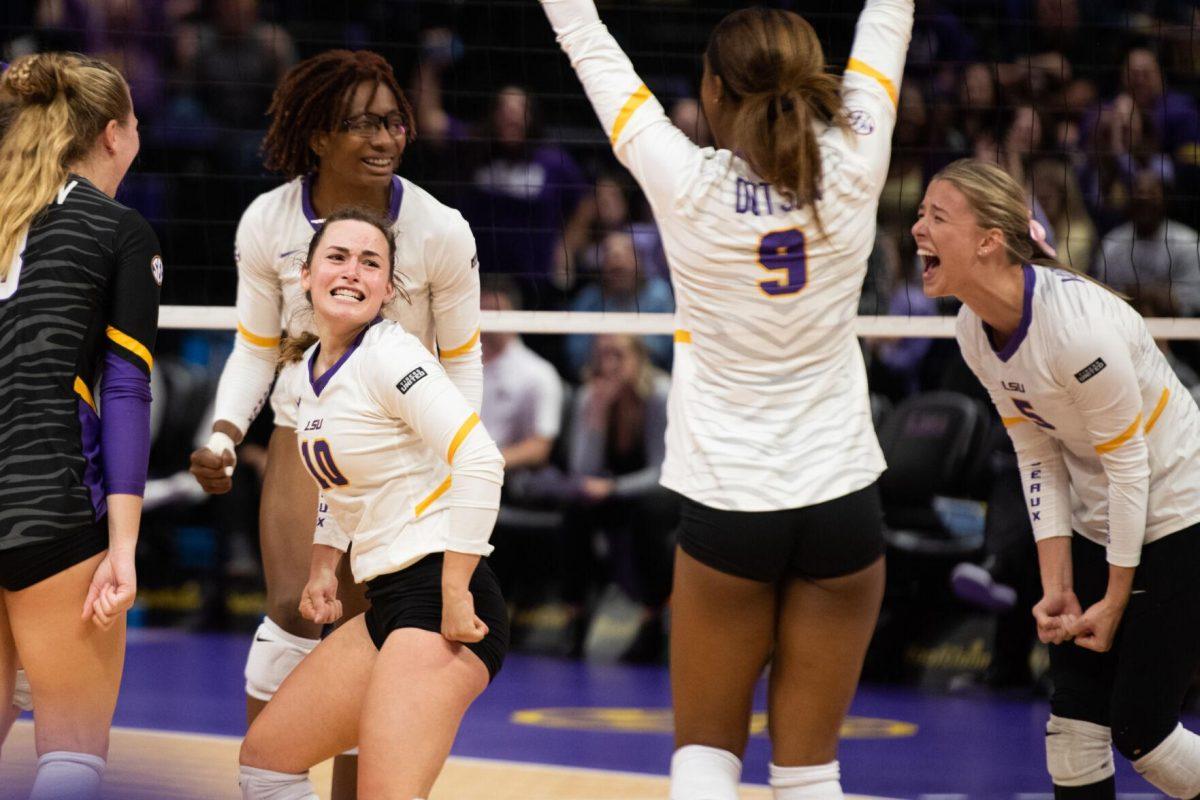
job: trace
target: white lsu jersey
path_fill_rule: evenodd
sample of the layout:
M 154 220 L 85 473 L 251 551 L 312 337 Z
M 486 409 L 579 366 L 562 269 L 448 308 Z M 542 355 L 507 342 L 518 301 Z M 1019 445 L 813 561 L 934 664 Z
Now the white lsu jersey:
M 853 325 L 875 231 L 877 202 L 886 176 L 899 87 L 913 20 L 913 0 L 869 0 L 859 19 L 852 54 L 843 79 L 842 95 L 851 130 L 832 127 L 819 132 L 822 176 L 818 224 L 812 208 L 797 209 L 731 151 L 697 147 L 672 124 L 596 14 L 591 0 L 542 0 L 549 18 L 622 162 L 637 179 L 652 206 L 670 267 L 676 302 L 675 356 L 662 484 L 710 507 L 740 511 L 766 511 L 808 506 L 848 494 L 872 483 L 886 466 L 872 424 L 864 363 Z
M 1014 443 L 1035 537 L 1070 536 L 1073 530 L 1108 549 L 1108 562 L 1129 567 L 1139 564 L 1141 547 L 1200 521 L 1200 411 L 1156 345 L 1139 313 L 1113 293 L 1066 270 L 1023 266 L 1025 287 L 1021 324 L 1000 350 L 994 348 L 986 324 L 964 304 L 957 319 L 957 338 L 966 361 L 989 392 Z
M 235 255 L 239 278 L 237 296 L 238 336 L 217 395 L 216 418 L 229 420 L 244 432 L 257 414 L 270 384 L 281 332 L 295 336 L 311 326 L 311 311 L 300 287 L 300 270 L 312 237 L 322 222 L 311 205 L 312 177 L 304 175 L 257 197 L 243 213 L 237 232 Z M 396 238 L 396 269 L 406 294 L 384 308 L 384 317 L 398 321 L 441 359 L 455 383 L 477 409 L 482 395 L 478 264 L 474 239 L 463 217 L 405 178 L 393 175 L 390 213 Z M 295 401 L 303 378 L 285 367 L 272 399 L 277 425 L 294 426 Z M 269 372 L 254 364 L 252 369 L 240 370 L 249 358 L 271 363 Z
M 452 508 L 498 509 L 503 460 L 475 413 L 424 345 L 394 322 L 380 321 L 367 328 L 341 358 L 323 374 L 313 377 L 313 364 L 319 344 L 310 349 L 301 363 L 305 379 L 297 415 L 297 444 L 302 460 L 321 491 L 314 540 L 344 551 L 352 544 L 351 569 L 358 582 L 405 568 L 427 554 L 449 550 L 487 555 L 492 549 L 486 540 L 491 528 L 470 539 L 467 531 L 454 530 Z M 485 492 L 454 492 L 454 487 L 482 477 Z

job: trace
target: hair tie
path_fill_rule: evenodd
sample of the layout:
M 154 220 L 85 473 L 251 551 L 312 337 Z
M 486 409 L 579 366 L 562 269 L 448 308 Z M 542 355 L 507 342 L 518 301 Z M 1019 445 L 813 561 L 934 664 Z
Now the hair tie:
M 1047 242 L 1047 232 L 1044 226 L 1037 220 L 1033 217 L 1031 212 L 1029 220 L 1029 235 L 1032 240 L 1043 252 L 1043 253 L 1051 258 L 1056 259 L 1057 255 L 1056 249 Z

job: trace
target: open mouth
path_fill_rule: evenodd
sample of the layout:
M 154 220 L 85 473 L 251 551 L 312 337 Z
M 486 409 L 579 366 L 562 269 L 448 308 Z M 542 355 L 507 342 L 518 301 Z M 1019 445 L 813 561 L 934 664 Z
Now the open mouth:
M 923 259 L 924 265 L 923 272 L 923 276 L 928 277 L 940 264 L 940 257 L 927 250 L 919 249 L 917 254 Z
M 380 169 L 391 169 L 395 160 L 390 157 L 368 157 L 362 159 L 363 163 L 373 168 Z
M 340 287 L 330 292 L 331 296 L 338 298 L 342 298 L 358 302 L 365 300 L 365 295 L 361 292 L 357 290 L 344 287 Z

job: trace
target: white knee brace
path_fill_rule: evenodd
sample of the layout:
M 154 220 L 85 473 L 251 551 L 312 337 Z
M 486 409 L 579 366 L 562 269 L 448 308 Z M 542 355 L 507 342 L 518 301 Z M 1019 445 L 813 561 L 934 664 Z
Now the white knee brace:
M 1115 771 L 1112 751 L 1111 732 L 1108 727 L 1078 720 L 1051 715 L 1046 728 L 1046 746 L 1047 768 L 1055 786 L 1065 787 L 1088 786 L 1113 776 Z
M 12 701 L 12 705 L 23 711 L 29 712 L 33 711 L 33 702 L 31 688 L 27 675 L 24 669 L 17 669 Z
M 670 769 L 670 800 L 737 800 L 742 764 L 741 760 L 732 753 L 717 748 L 700 745 L 687 745 L 676 750 L 672 757 Z
M 268 617 L 264 618 L 256 632 L 248 655 L 244 673 L 246 680 L 245 690 L 247 695 L 266 702 L 270 700 L 286 678 L 305 656 L 319 644 L 319 640 L 300 637 L 286 632 Z
M 1135 769 L 1151 784 L 1170 797 L 1190 800 L 1200 794 L 1200 736 L 1178 725 L 1166 739 L 1144 756 L 1133 762 Z
M 106 763 L 104 759 L 96 755 L 64 751 L 51 751 L 38 758 L 38 767 L 34 783 L 29 796 L 30 800 L 97 800 L 100 795 L 101 782 Z
M 307 773 L 293 774 L 251 767 L 243 765 L 239 769 L 239 785 L 241 789 L 243 800 L 319 800 L 313 789 Z

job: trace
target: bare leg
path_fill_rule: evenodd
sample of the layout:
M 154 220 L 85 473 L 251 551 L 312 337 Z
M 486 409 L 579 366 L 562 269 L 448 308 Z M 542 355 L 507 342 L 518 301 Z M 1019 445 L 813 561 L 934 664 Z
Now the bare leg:
M 313 532 L 316 517 L 317 489 L 301 462 L 296 446 L 294 428 L 276 427 L 270 439 L 260 509 L 260 538 L 267 595 L 267 616 L 289 634 L 309 639 L 319 639 L 321 627 L 303 618 L 298 610 L 300 596 L 308 577 Z M 265 705 L 264 701 L 247 695 L 247 723 L 252 723 Z
M 123 668 L 125 644 L 125 618 L 123 614 L 109 631 L 102 631 L 90 621 L 81 620 L 83 603 L 95 569 L 106 554 L 102 553 L 23 590 L 3 593 L 12 636 L 36 698 L 35 737 L 38 756 L 54 751 L 66 751 L 106 757 L 111 723 Z M 12 691 L 12 674 L 2 680 L 10 699 Z
M 17 666 L 17 655 L 8 619 L 4 592 L 0 590 L 0 750 L 15 720 L 19 714 L 19 710 L 11 703 Z
M 363 710 L 360 733 L 359 783 L 363 797 L 382 800 L 410 800 L 427 797 L 450 751 L 459 726 L 468 707 L 488 684 L 488 672 L 482 661 L 464 645 L 449 642 L 438 633 L 408 628 L 392 632 L 376 660 Z
M 345 621 L 365 612 L 369 607 L 369 603 L 366 599 L 366 584 L 355 583 L 349 565 L 349 558 L 342 560 L 339 570 L 339 598 L 343 604 L 343 618 L 335 625 L 340 625 Z M 331 800 L 355 800 L 358 796 L 358 755 L 340 754 L 334 758 L 331 786 Z
M 770 675 L 769 696 L 769 721 L 774 763 L 780 766 L 804 766 L 825 764 L 836 760 L 840 728 L 854 696 L 868 644 L 878 616 L 884 588 L 884 562 L 882 557 L 869 567 L 845 577 L 812 581 L 792 580 L 783 590 L 778 627 L 778 642 Z
M 675 713 L 676 747 L 696 744 L 717 748 L 741 757 L 747 744 L 754 686 L 771 654 L 775 634 L 776 590 L 773 585 L 729 575 L 704 565 L 677 548 L 671 609 L 670 672 Z
M 242 745 L 240 759 L 242 765 L 279 772 L 297 774 L 353 746 L 358 740 L 359 719 L 371 674 L 378 653 L 367 631 L 363 618 L 359 615 L 330 635 L 293 670 L 274 697 L 253 722 Z

